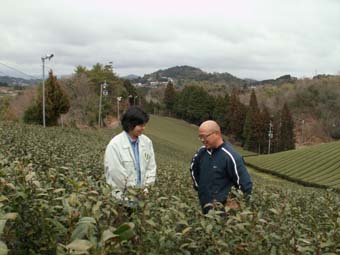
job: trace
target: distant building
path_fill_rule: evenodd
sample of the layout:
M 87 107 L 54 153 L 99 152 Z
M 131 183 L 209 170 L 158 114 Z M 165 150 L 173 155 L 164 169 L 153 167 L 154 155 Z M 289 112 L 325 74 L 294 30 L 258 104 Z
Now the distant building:
M 160 86 L 164 86 L 168 84 L 169 80 L 171 82 L 173 82 L 173 79 L 169 77 L 162 77 L 158 79 L 160 80 L 154 80 L 156 79 L 151 77 L 149 78 L 148 78 L 146 83 L 142 83 L 140 82 L 136 83 L 132 83 L 133 86 L 138 87 L 146 87 L 155 88 Z

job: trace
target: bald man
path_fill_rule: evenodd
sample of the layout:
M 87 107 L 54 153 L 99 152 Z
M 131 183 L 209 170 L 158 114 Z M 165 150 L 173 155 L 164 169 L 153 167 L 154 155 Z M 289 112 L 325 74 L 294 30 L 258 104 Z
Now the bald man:
M 252 182 L 249 174 L 245 166 L 243 159 L 235 149 L 228 143 L 223 140 L 219 125 L 215 121 L 209 120 L 201 124 L 198 131 L 200 141 L 204 144 L 193 157 L 190 169 L 195 190 L 197 190 L 203 213 L 206 214 L 210 210 L 216 207 L 216 205 L 220 205 L 223 211 L 226 202 L 228 194 L 233 186 L 242 191 L 248 198 L 252 191 Z

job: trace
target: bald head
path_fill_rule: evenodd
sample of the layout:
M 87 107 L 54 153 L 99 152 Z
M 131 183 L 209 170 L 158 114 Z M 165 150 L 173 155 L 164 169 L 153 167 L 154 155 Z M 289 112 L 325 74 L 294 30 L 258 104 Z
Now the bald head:
M 210 132 L 216 132 L 221 133 L 221 131 L 220 127 L 215 121 L 209 120 L 204 122 L 200 125 L 199 130 Z
M 222 144 L 223 140 L 220 127 L 215 121 L 210 120 L 203 122 L 200 126 L 198 131 L 199 135 L 199 138 L 204 145 L 209 149 L 216 148 Z

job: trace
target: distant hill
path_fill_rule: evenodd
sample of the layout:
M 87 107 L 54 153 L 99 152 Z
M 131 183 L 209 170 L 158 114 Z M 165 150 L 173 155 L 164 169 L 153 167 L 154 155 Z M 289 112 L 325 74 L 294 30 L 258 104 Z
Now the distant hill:
M 248 84 L 247 80 L 243 80 L 226 72 L 224 73 L 211 73 L 205 72 L 198 68 L 185 65 L 183 66 L 177 66 L 173 67 L 163 70 L 159 70 L 150 74 L 146 74 L 142 77 L 133 81 L 135 82 L 139 82 L 143 84 L 149 83 L 155 81 L 163 81 L 172 80 L 176 86 L 180 87 L 187 83 L 191 81 L 199 82 L 203 82 L 207 83 L 224 85 L 228 87 L 237 86 L 235 87 L 244 86 Z
M 9 86 L 26 86 L 37 85 L 40 81 L 40 79 L 26 79 L 14 77 L 4 76 L 0 76 L 0 82 L 3 83 L 7 84 Z
M 137 78 L 132 80 L 134 82 L 144 84 L 151 84 L 155 82 L 159 82 L 159 84 L 163 84 L 170 80 L 178 87 L 184 86 L 188 84 L 192 84 L 213 85 L 213 86 L 220 85 L 231 88 L 232 87 L 242 87 L 255 86 L 267 84 L 276 85 L 280 85 L 286 83 L 294 83 L 298 79 L 288 74 L 281 76 L 275 79 L 271 79 L 265 80 L 260 81 L 252 79 L 242 79 L 235 76 L 227 72 L 221 73 L 216 72 L 210 73 L 203 71 L 198 68 L 185 65 L 182 66 L 177 66 L 173 67 L 163 70 L 161 69 L 157 71 L 150 74 L 146 74 L 142 77 Z
M 330 78 L 333 77 L 338 77 L 338 75 L 323 74 L 320 74 L 313 76 L 314 81 L 316 79 Z
M 298 80 L 297 78 L 292 76 L 288 74 L 279 77 L 275 79 L 270 79 L 259 81 L 255 81 L 251 80 L 250 83 L 252 85 L 262 85 L 267 84 L 276 85 L 280 85 L 286 83 L 293 83 L 297 81 Z

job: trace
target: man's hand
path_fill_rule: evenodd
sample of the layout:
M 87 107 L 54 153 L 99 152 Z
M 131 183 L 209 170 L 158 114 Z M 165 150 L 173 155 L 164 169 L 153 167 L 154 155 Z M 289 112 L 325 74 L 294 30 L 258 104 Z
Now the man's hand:
M 226 206 L 230 208 L 231 209 L 239 209 L 240 207 L 239 203 L 235 200 L 233 199 L 228 199 L 226 203 Z
M 145 188 L 143 191 L 143 192 L 146 197 L 149 193 L 148 188 Z

